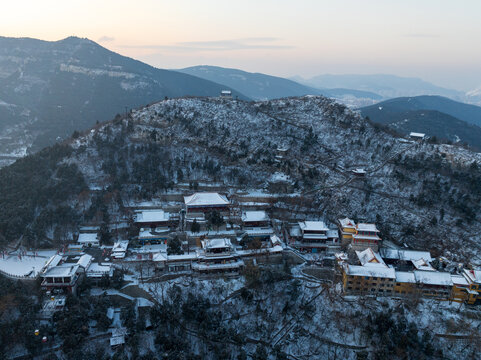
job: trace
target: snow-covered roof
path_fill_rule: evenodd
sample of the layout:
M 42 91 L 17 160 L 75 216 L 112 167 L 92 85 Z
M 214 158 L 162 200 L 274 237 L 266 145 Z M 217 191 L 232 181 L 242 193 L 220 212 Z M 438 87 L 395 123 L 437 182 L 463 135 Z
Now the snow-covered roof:
M 355 174 L 366 174 L 366 171 L 362 168 L 357 168 L 351 171 Z
M 409 134 L 410 137 L 420 138 L 424 138 L 425 136 L 425 134 L 423 133 L 414 132 L 410 132 L 410 136 Z
M 112 264 L 108 263 L 104 263 L 100 264 L 93 262 L 89 267 L 86 272 L 87 277 L 99 277 L 105 274 L 109 274 L 111 272 L 112 268 Z
M 136 297 L 137 307 L 153 307 L 154 305 L 155 304 L 151 301 L 147 299 L 142 297 L 138 297 L 137 299 Z
M 301 232 L 299 224 L 297 224 L 290 227 L 289 231 L 289 235 L 293 237 L 297 237 L 301 236 Z
M 360 276 L 377 277 L 395 279 L 396 277 L 394 269 L 386 266 L 360 266 L 354 265 L 344 264 L 344 267 L 347 274 L 353 276 Z
M 460 275 L 451 275 L 451 278 L 454 285 L 463 286 L 469 286 L 469 282 L 468 281 L 464 276 Z
M 197 258 L 197 254 L 195 253 L 190 253 L 190 254 L 172 255 L 168 255 L 168 260 L 177 261 L 187 261 L 196 260 Z
M 143 239 L 156 239 L 165 238 L 168 231 L 169 230 L 159 231 L 153 231 L 149 228 L 141 228 L 139 231 L 139 233 L 138 238 L 142 240 Z
M 246 234 L 251 236 L 260 235 L 268 235 L 273 234 L 273 229 L 271 228 L 266 228 L 256 227 L 254 228 L 250 228 L 245 230 L 245 232 Z
M 120 240 L 116 242 L 115 242 L 112 249 L 112 252 L 125 252 L 127 249 L 129 244 L 129 240 Z
M 326 234 L 312 233 L 305 233 L 302 238 L 305 240 L 327 240 L 327 236 Z
M 354 234 L 352 235 L 353 239 L 359 239 L 366 240 L 379 241 L 381 240 L 379 236 L 377 235 L 370 235 L 358 234 Z
M 245 222 L 255 222 L 266 221 L 270 219 L 265 211 L 244 211 L 242 215 L 242 221 Z
M 381 248 L 380 253 L 383 258 L 390 259 L 402 260 L 407 261 L 415 261 L 421 259 L 423 259 L 428 262 L 432 262 L 432 259 L 429 251 L 421 251 L 405 249 L 401 249 Z
M 219 238 L 217 239 L 207 239 L 202 241 L 203 248 L 205 249 L 224 248 L 229 247 L 229 249 L 232 245 L 230 239 L 226 238 Z
M 417 270 L 434 271 L 436 270 L 430 265 L 430 263 L 422 258 L 421 258 L 417 260 L 413 260 L 412 263 Z
M 92 256 L 88 254 L 83 254 L 79 259 L 77 263 L 79 265 L 85 269 L 87 269 L 91 263 L 93 258 Z
M 158 210 L 144 210 L 137 212 L 136 217 L 136 222 L 139 223 L 143 223 L 164 222 L 169 221 L 170 214 L 160 209 L 156 209 Z
M 356 229 L 359 231 L 374 232 L 379 232 L 379 230 L 377 229 L 375 224 L 367 223 L 359 223 L 356 225 Z
M 97 237 L 97 233 L 80 233 L 77 242 L 81 244 L 96 243 L 100 242 L 99 241 Z
M 211 192 L 206 192 L 204 193 L 195 193 L 190 196 L 184 196 L 185 205 L 190 206 L 212 206 L 216 205 L 225 206 L 231 204 L 225 196 L 218 193 Z
M 337 230 L 333 229 L 331 229 L 327 231 L 326 234 L 328 238 L 339 238 L 339 234 Z
M 50 260 L 46 263 L 46 268 L 54 267 L 58 265 L 61 261 L 63 257 L 63 256 L 59 254 L 55 254 L 57 255 L 52 256 Z
M 453 284 L 450 273 L 446 272 L 431 271 L 415 270 L 414 273 L 417 282 L 423 284 L 429 285 L 452 286 Z
M 62 265 L 49 268 L 42 276 L 45 277 L 67 277 L 72 276 L 77 272 L 79 268 L 79 264 L 68 264 L 70 265 L 64 264 L 66 265 Z
M 346 228 L 355 228 L 356 225 L 354 221 L 346 217 L 346 218 L 338 220 L 341 226 L 341 227 Z
M 299 222 L 299 225 L 302 231 L 327 231 L 329 230 L 323 221 L 305 221 L 303 222 Z
M 122 345 L 125 343 L 125 336 L 121 335 L 122 336 L 114 336 L 110 338 L 110 346 L 112 347 Z
M 167 261 L 167 256 L 166 254 L 161 252 L 156 252 L 158 253 L 154 253 L 152 257 L 152 261 L 157 262 L 163 262 Z
M 476 270 L 464 269 L 463 274 L 464 272 L 465 277 L 466 277 L 472 282 L 479 283 L 477 284 L 481 283 L 481 270 Z
M 396 282 L 401 283 L 416 283 L 416 279 L 414 273 L 412 272 L 407 272 L 397 271 L 395 272 L 396 278 Z
M 356 251 L 356 254 L 362 266 L 366 266 L 387 267 L 386 265 L 379 254 L 374 252 L 371 248 L 368 248 L 362 251 Z
M 280 245 L 281 243 L 281 241 L 279 237 L 275 234 L 270 236 L 270 239 L 273 245 L 277 245 L 276 244 Z

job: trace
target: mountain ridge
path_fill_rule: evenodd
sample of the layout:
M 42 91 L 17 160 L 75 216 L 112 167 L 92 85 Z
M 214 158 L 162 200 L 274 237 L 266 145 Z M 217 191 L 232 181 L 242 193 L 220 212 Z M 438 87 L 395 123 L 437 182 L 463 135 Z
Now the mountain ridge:
M 138 107 L 166 97 L 177 97 L 189 95 L 200 96 L 218 96 L 226 87 L 200 78 L 177 72 L 155 68 L 149 65 L 113 52 L 88 39 L 75 37 L 70 37 L 57 41 L 47 41 L 28 38 L 13 38 L 1 37 L 0 42 L 0 79 L 2 83 L 0 90 L 0 107 L 7 110 L 0 112 L 0 136 L 5 139 L 0 149 L 0 154 L 25 153 L 31 148 L 35 150 L 68 136 L 75 130 L 82 130 L 90 127 L 98 121 L 105 121 L 128 108 Z M 234 95 L 242 99 L 249 99 L 234 89 L 230 89 Z
M 448 89 L 435 85 L 416 77 L 405 77 L 389 74 L 342 74 L 338 75 L 330 74 L 324 74 L 305 79 L 298 77 L 294 77 L 306 85 L 328 88 L 336 88 L 343 87 L 361 90 L 371 91 L 383 96 L 385 98 L 393 98 L 405 96 L 432 95 L 438 95 L 450 97 L 454 99 L 461 100 L 465 97 L 464 93 L 456 90 Z
M 257 72 L 249 72 L 238 69 L 206 65 L 199 65 L 177 70 L 182 72 L 216 82 L 237 89 L 242 93 L 256 100 L 268 100 L 290 96 L 321 95 L 336 98 L 342 101 L 344 97 L 348 96 L 376 100 L 380 100 L 383 98 L 377 94 L 371 92 L 347 89 L 330 89 L 318 88 L 304 85 L 292 80 Z

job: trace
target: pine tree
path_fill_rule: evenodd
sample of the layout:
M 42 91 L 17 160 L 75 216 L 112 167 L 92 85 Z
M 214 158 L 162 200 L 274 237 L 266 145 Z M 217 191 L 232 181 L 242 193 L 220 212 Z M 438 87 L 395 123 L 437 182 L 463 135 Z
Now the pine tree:
M 182 249 L 180 240 L 177 235 L 173 239 L 168 242 L 167 253 L 169 255 L 181 255 L 184 253 Z

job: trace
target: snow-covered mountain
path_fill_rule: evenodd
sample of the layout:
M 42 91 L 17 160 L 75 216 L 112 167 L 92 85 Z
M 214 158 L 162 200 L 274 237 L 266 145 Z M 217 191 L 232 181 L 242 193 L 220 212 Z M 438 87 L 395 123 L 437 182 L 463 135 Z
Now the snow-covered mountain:
M 477 88 L 466 93 L 466 101 L 472 104 L 474 104 L 480 106 L 481 106 L 481 86 Z
M 218 83 L 235 89 L 249 97 L 256 100 L 267 100 L 292 96 L 315 95 L 321 95 L 335 99 L 347 105 L 358 106 L 369 105 L 382 99 L 381 96 L 372 92 L 340 88 L 332 89 L 318 88 L 304 85 L 292 80 L 260 73 L 253 73 L 240 70 L 213 66 L 201 65 L 178 70 L 178 71 Z
M 325 88 L 349 88 L 358 90 L 374 92 L 386 98 L 425 95 L 439 95 L 448 97 L 457 100 L 462 100 L 464 97 L 464 93 L 454 90 L 440 87 L 418 78 L 402 77 L 393 75 L 383 74 L 362 75 L 358 74 L 344 74 L 340 75 L 328 74 L 324 74 L 307 79 L 303 79 L 299 77 L 294 78 L 307 85 Z
M 458 146 L 414 142 L 393 136 L 378 126 L 374 126 L 346 107 L 324 97 L 307 96 L 249 103 L 241 101 L 206 98 L 190 98 L 165 100 L 134 111 L 126 117 L 120 116 L 62 144 L 27 157 L 0 171 L 0 203 L 4 210 L 0 214 L 0 242 L 7 243 L 22 236 L 26 244 L 48 242 L 44 234 L 67 231 L 97 216 L 100 204 L 110 211 L 111 217 L 122 212 L 120 205 L 127 199 L 150 199 L 182 183 L 208 180 L 225 184 L 225 190 L 231 193 L 241 189 L 271 189 L 269 180 L 276 173 L 288 180 L 283 188 L 273 211 L 287 210 L 290 215 L 300 214 L 314 218 L 322 217 L 333 224 L 340 215 L 377 222 L 386 239 L 464 259 L 473 258 L 479 251 L 480 216 L 478 210 L 481 199 L 481 155 Z M 276 161 L 276 149 L 280 146 L 289 148 L 287 157 L 280 162 Z M 362 167 L 368 172 L 364 178 L 353 177 L 351 169 Z M 297 200 L 281 194 L 298 193 Z
M 98 121 L 105 121 L 126 110 L 157 101 L 165 97 L 194 96 L 218 96 L 225 86 L 182 73 L 155 68 L 143 63 L 112 52 L 89 40 L 72 37 L 60 41 L 50 42 L 26 38 L 0 38 L 0 155 L 13 157 L 25 154 L 29 150 L 37 150 L 58 140 L 70 136 L 74 130 L 83 130 L 92 126 Z M 243 99 L 248 99 L 234 90 L 233 94 Z

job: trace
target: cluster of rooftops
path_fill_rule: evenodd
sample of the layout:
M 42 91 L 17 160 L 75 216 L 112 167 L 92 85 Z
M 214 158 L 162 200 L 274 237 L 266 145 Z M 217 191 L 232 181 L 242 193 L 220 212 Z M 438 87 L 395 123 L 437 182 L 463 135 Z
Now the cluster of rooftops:
M 446 271 L 438 271 L 433 267 L 430 252 L 407 249 L 396 249 L 384 247 L 378 253 L 369 248 L 362 251 L 355 251 L 356 258 L 352 259 L 345 253 L 336 254 L 337 261 L 343 275 L 343 285 L 345 293 L 362 293 L 390 295 L 400 295 L 413 294 L 417 291 L 422 295 L 459 302 L 465 302 L 469 304 L 476 304 L 481 303 L 481 297 L 479 292 L 481 288 L 481 271 L 468 269 L 463 269 L 454 274 Z
M 322 221 L 300 221 L 288 224 L 286 231 L 282 231 L 284 243 L 277 235 L 269 215 L 263 210 L 249 210 L 238 212 L 226 196 L 216 193 L 196 193 L 184 197 L 181 211 L 168 211 L 158 208 L 147 208 L 134 210 L 134 221 L 139 228 L 139 235 L 133 239 L 116 241 L 108 255 L 113 259 L 122 259 L 126 261 L 142 261 L 147 259 L 170 271 L 190 270 L 201 271 L 236 271 L 244 266 L 243 257 L 250 256 L 260 250 L 266 253 L 282 252 L 285 246 L 305 252 L 334 256 L 343 275 L 344 290 L 348 293 L 368 291 L 372 293 L 399 293 L 410 292 L 414 286 L 421 288 L 429 287 L 432 292 L 445 297 L 454 287 L 458 298 L 475 303 L 479 290 L 476 284 L 481 283 L 481 273 L 474 270 L 465 270 L 456 274 L 436 270 L 432 265 L 433 259 L 428 251 L 383 247 L 376 224 L 360 222 L 347 218 L 338 219 L 336 228 L 330 228 Z M 63 254 L 53 257 L 42 271 L 45 286 L 57 283 L 65 284 L 76 279 L 76 274 L 84 272 L 89 277 L 112 272 L 107 264 L 96 264 L 90 255 L 84 254 L 67 257 Z M 79 234 L 78 242 L 81 247 L 99 246 L 95 228 L 87 228 Z M 167 255 L 167 241 L 180 234 L 184 235 L 182 245 L 188 250 L 182 255 Z M 216 211 L 224 220 L 223 227 L 214 231 L 208 223 L 209 213 Z M 196 221 L 200 227 L 194 231 L 193 225 Z M 251 244 L 258 242 L 254 251 Z M 347 250 L 353 257 L 340 250 Z
M 92 256 L 81 251 L 75 246 L 70 246 L 50 258 L 41 270 L 40 275 L 42 281 L 41 285 L 43 289 L 50 291 L 56 289 L 61 289 L 67 292 L 75 292 L 78 285 L 78 281 L 82 275 L 95 280 L 99 280 L 103 275 L 112 276 L 113 268 L 111 263 L 95 263 Z

